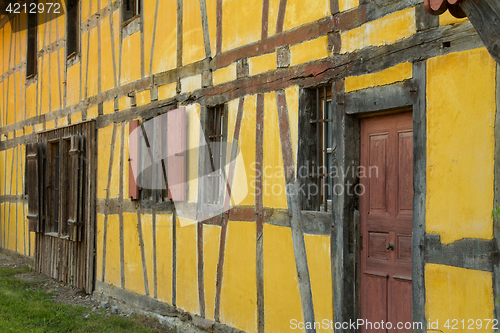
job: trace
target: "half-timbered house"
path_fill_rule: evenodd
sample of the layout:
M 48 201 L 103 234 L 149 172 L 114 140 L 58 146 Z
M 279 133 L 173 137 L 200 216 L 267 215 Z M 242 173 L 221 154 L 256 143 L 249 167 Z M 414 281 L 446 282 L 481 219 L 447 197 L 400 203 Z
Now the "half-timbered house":
M 497 5 L 488 0 L 439 1 L 401 0 L 72 0 L 50 6 L 39 0 L 32 14 L 8 6 L 0 18 L 0 247 L 33 258 L 35 270 L 103 299 L 110 298 L 165 315 L 187 318 L 208 330 L 258 332 L 355 332 L 349 323 L 361 319 L 375 323 L 409 323 L 398 331 L 464 330 L 470 326 L 488 332 L 500 318 L 500 306 L 493 300 L 500 292 L 498 257 L 499 228 L 492 218 L 492 209 L 500 204 L 500 117 L 500 96 Z M 376 329 L 361 325 L 360 333 Z

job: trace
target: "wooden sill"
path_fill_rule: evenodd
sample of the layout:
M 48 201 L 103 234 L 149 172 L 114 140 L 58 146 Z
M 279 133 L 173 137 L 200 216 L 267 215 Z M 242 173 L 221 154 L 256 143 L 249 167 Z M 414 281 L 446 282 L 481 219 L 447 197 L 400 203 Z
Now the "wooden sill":
M 59 235 L 58 232 L 47 232 L 43 234 L 46 236 L 57 238 L 64 239 L 69 239 L 69 236 L 67 235 Z
M 121 24 L 121 27 L 125 27 L 126 26 L 135 20 L 141 17 L 141 16 L 142 15 L 138 14 L 134 16 Z
M 78 52 L 72 52 L 71 54 L 67 56 L 67 60 L 70 61 L 77 57 L 78 56 Z

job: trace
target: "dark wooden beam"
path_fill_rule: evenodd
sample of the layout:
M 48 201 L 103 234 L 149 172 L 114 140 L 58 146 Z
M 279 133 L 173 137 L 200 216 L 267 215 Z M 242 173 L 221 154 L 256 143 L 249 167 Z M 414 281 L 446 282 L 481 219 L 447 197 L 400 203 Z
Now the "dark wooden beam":
M 413 75 L 414 85 L 417 90 L 417 97 L 413 106 L 413 186 L 414 190 L 413 205 L 412 268 L 412 295 L 413 321 L 423 323 L 424 327 L 426 326 L 425 307 L 425 277 L 424 273 L 425 265 L 425 220 L 426 198 L 426 162 L 427 156 L 426 107 L 426 61 L 420 61 L 413 64 Z
M 412 80 L 407 80 L 402 82 L 392 84 L 384 86 L 369 88 L 344 94 L 345 96 L 345 110 L 346 114 L 355 114 L 375 112 L 385 110 L 383 111 L 404 107 L 412 107 L 417 96 L 416 89 L 414 89 Z
M 493 0 L 465 0 L 460 3 L 460 7 L 467 16 L 491 55 L 498 64 L 500 61 L 500 2 Z
M 474 239 L 470 238 L 462 239 L 450 244 L 442 244 L 440 240 L 440 235 L 436 234 L 429 234 L 425 236 L 425 255 L 427 263 L 432 263 L 469 269 L 491 272 L 498 261 L 498 252 L 495 251 L 495 240 Z

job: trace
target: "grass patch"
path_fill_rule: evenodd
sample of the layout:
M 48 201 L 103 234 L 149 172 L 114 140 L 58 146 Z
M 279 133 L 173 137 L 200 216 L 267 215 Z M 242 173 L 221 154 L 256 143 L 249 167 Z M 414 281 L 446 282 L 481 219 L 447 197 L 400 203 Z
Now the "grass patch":
M 23 281 L 13 278 L 12 275 L 29 271 L 29 269 L 0 268 L 0 327 L 2 332 L 90 332 L 108 332 L 112 333 L 127 332 L 158 332 L 156 328 L 150 329 L 144 326 L 145 319 L 141 316 L 133 317 L 123 317 L 106 314 L 104 310 L 90 313 L 86 319 L 85 315 L 89 313 L 89 309 L 82 307 L 56 303 L 52 299 L 52 295 L 36 288 L 41 283 Z

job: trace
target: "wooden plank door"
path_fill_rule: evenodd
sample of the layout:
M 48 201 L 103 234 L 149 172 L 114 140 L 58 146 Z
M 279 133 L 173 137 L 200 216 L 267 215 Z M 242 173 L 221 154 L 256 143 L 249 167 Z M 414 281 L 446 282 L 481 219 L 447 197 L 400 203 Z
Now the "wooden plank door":
M 413 205 L 413 149 L 412 112 L 406 112 L 397 114 L 361 119 L 361 151 L 360 162 L 366 177 L 361 177 L 360 181 L 365 191 L 360 197 L 361 229 L 362 237 L 361 266 L 361 318 L 371 322 L 390 322 L 393 326 L 392 332 L 401 332 L 406 331 L 395 329 L 398 322 L 411 322 L 412 318 L 411 245 Z M 387 329 L 363 326 L 361 332 L 387 332 Z

